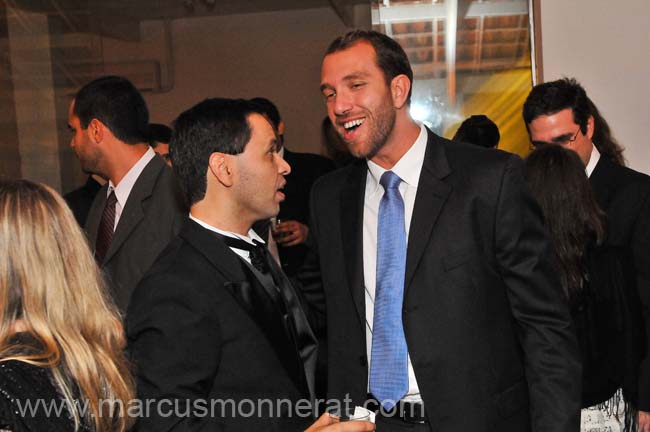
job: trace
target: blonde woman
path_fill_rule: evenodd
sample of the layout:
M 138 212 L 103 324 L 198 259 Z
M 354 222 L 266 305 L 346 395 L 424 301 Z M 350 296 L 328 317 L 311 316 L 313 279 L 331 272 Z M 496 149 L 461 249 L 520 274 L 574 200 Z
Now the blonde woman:
M 125 343 L 121 321 L 115 307 L 107 297 L 98 270 L 82 233 L 62 198 L 50 188 L 25 180 L 0 180 L 0 430 L 15 431 L 126 431 L 130 425 L 127 411 L 134 392 L 132 380 L 123 351 Z

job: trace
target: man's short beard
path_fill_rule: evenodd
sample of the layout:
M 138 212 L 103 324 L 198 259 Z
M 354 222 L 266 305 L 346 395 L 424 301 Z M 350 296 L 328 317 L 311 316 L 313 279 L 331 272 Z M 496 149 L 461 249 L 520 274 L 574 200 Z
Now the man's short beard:
M 100 163 L 99 162 L 99 155 L 94 155 L 93 159 L 83 159 L 78 156 L 81 166 L 82 171 L 86 174 L 93 175 L 97 175 L 105 179 L 108 179 L 107 173 L 102 172 L 99 168 Z
M 372 134 L 370 138 L 372 143 L 372 145 L 366 155 L 361 154 L 357 155 L 353 153 L 354 156 L 360 158 L 365 158 L 369 160 L 373 159 L 386 144 L 395 124 L 396 116 L 395 112 L 391 108 L 386 116 L 383 114 L 376 118 L 377 120 L 376 124 L 377 128 Z

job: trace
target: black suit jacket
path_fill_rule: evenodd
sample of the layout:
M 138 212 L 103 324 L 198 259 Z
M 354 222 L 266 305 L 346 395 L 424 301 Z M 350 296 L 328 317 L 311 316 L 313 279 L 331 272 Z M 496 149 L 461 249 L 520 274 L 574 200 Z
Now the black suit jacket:
M 583 374 L 582 407 L 590 407 L 606 401 L 621 387 L 626 397 L 637 394 L 639 363 L 643 352 L 645 334 L 641 308 L 634 280 L 633 264 L 626 250 L 608 245 L 597 245 L 593 244 L 588 247 L 585 261 L 588 277 L 583 287 L 573 300 L 571 307 L 582 358 Z
M 196 411 L 187 417 L 154 415 L 139 420 L 137 431 L 211 431 L 218 430 L 241 431 L 302 431 L 312 420 L 310 408 L 303 410 L 301 418 L 285 404 L 277 413 L 278 400 L 286 400 L 290 405 L 303 398 L 309 400 L 313 395 L 313 378 L 316 356 L 316 344 L 312 334 L 304 345 L 302 371 L 307 379 L 306 387 L 293 366 L 296 350 L 278 323 L 264 287 L 247 272 L 242 260 L 228 248 L 223 239 L 189 219 L 177 238 L 173 240 L 135 290 L 127 316 L 127 333 L 130 351 L 137 367 L 138 394 L 141 400 L 188 400 L 208 407 L 216 400 L 244 407 L 241 416 L 233 416 L 229 410 L 203 413 Z M 273 401 L 273 412 L 255 410 L 250 419 L 243 416 L 252 410 L 245 400 L 251 400 L 256 408 L 259 400 Z M 283 283 L 289 283 L 285 276 Z
M 121 311 L 126 311 L 131 293 L 144 274 L 151 266 L 156 258 L 174 236 L 178 233 L 183 222 L 187 217 L 187 211 L 174 173 L 157 154 L 146 166 L 134 185 L 124 207 L 109 248 L 103 261 L 100 265 L 106 277 L 114 299 Z M 97 195 L 90 210 L 85 228 L 92 248 L 94 251 L 99 225 L 106 202 L 108 183 L 101 188 Z
M 284 220 L 295 220 L 309 226 L 309 205 L 311 188 L 317 179 L 336 168 L 330 159 L 314 154 L 292 152 L 284 148 L 284 158 L 291 167 L 291 172 L 286 177 L 286 184 L 284 190 L 286 198 L 280 205 L 278 218 Z M 306 244 L 287 247 L 279 246 L 278 249 L 283 269 L 287 275 L 292 276 L 296 274 L 304 262 L 308 249 Z
M 535 431 L 572 432 L 579 429 L 581 370 L 576 340 L 567 305 L 553 266 L 554 258 L 542 224 L 541 212 L 525 189 L 521 161 L 517 156 L 446 140 L 429 132 L 427 147 L 419 182 L 409 234 L 402 319 L 410 357 L 432 430 L 437 432 L 482 431 Z M 316 183 L 312 192 L 312 232 L 318 253 L 326 299 L 329 364 L 328 396 L 340 399 L 349 393 L 354 405 L 366 400 L 368 377 L 363 269 L 362 230 L 367 164 L 361 161 L 351 166 L 327 175 Z
M 84 227 L 88 216 L 89 211 L 96 196 L 102 187 L 92 176 L 89 176 L 83 186 L 68 193 L 63 196 L 66 202 L 72 211 L 78 223 L 81 227 Z
M 607 215 L 607 244 L 625 248 L 632 254 L 634 271 L 646 325 L 645 340 L 638 341 L 644 348 L 650 346 L 650 181 L 650 177 L 625 167 L 615 164 L 602 156 L 589 178 L 598 203 Z M 650 411 L 650 357 L 646 354 L 640 367 L 638 395 L 628 393 L 626 396 L 635 403 L 636 407 L 644 411 Z

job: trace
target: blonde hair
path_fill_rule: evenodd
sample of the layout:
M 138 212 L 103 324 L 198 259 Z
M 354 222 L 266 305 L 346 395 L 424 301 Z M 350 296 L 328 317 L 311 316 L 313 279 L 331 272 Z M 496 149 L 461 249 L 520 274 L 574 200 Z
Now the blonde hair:
M 121 320 L 116 308 L 107 295 L 100 273 L 83 234 L 66 204 L 58 194 L 47 186 L 25 180 L 0 180 L 0 361 L 15 360 L 50 369 L 63 395 L 74 418 L 76 431 L 84 421 L 98 432 L 126 430 L 132 423 L 127 415 L 128 404 L 134 397 L 134 383 L 123 351 L 126 344 Z M 17 327 L 34 341 L 30 345 L 15 341 Z M 74 402 L 75 393 L 81 400 L 81 405 Z M 89 409 L 81 411 L 85 403 Z

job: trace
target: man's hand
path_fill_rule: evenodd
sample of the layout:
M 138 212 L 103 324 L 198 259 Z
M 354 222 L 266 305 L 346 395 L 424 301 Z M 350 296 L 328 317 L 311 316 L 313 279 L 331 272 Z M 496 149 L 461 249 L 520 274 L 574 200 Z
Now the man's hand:
M 276 243 L 285 247 L 289 247 L 304 243 L 306 242 L 309 232 L 309 227 L 297 221 L 290 220 L 288 221 L 283 221 L 275 226 L 272 233 Z
M 638 421 L 639 427 L 638 431 L 641 432 L 650 432 L 650 412 L 643 411 L 639 411 L 638 414 Z
M 327 413 L 325 413 L 314 423 L 304 432 L 370 432 L 375 430 L 375 426 L 373 423 L 365 421 L 355 421 L 339 422 L 338 417 L 332 416 Z

